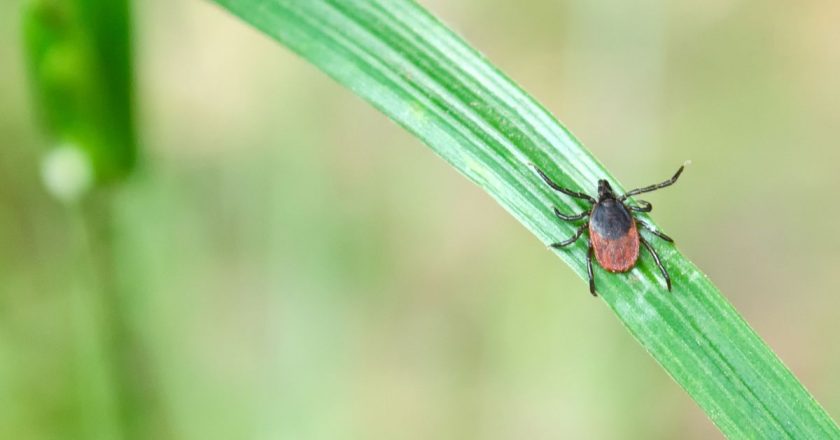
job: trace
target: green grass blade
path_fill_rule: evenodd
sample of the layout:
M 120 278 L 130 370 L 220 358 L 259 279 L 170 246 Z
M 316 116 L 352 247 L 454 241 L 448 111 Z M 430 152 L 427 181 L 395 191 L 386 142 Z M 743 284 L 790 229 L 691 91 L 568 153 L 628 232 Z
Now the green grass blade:
M 545 244 L 570 236 L 575 227 L 556 220 L 551 211 L 552 204 L 567 212 L 580 212 L 585 206 L 573 199 L 551 192 L 526 165 L 534 162 L 563 186 L 591 193 L 599 178 L 606 178 L 619 190 L 623 189 L 602 165 L 550 114 L 430 14 L 409 0 L 368 1 L 364 0 L 214 0 L 249 23 L 291 48 L 420 138 L 449 163 L 492 196 Z M 673 294 L 665 291 L 650 257 L 644 256 L 640 264 L 628 274 L 608 275 L 596 267 L 596 278 L 601 296 L 640 343 L 694 399 L 729 438 L 840 438 L 838 427 L 799 382 L 729 304 L 709 279 L 674 247 L 658 241 L 657 245 L 674 279 Z M 585 279 L 586 246 L 582 241 L 557 254 Z M 566 294 L 588 295 L 584 283 L 571 287 Z

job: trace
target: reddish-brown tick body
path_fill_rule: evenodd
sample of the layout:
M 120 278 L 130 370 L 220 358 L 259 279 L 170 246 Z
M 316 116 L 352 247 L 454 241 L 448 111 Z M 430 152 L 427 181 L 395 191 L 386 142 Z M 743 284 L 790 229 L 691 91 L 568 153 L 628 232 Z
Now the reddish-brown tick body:
M 616 195 L 607 180 L 598 180 L 598 198 L 562 187 L 553 181 L 541 170 L 534 166 L 542 180 L 555 190 L 572 197 L 592 203 L 592 209 L 576 214 L 565 214 L 554 208 L 555 216 L 564 221 L 577 221 L 589 218 L 586 223 L 582 224 L 573 236 L 565 240 L 550 245 L 555 248 L 560 249 L 572 244 L 588 229 L 589 235 L 589 244 L 587 256 L 587 269 L 590 293 L 596 295 L 592 262 L 593 254 L 600 265 L 609 272 L 626 272 L 633 268 L 639 259 L 640 243 L 650 252 L 665 281 L 667 290 L 671 291 L 671 280 L 657 253 L 647 240 L 640 235 L 637 225 L 666 241 L 673 242 L 671 238 L 640 219 L 636 219 L 631 212 L 649 212 L 653 209 L 650 203 L 642 201 L 632 204 L 628 202 L 628 197 L 657 190 L 674 184 L 684 169 L 682 165 L 672 178 L 660 183 L 632 190 L 622 195 Z
M 635 221 L 623 204 L 614 199 L 608 199 L 595 204 L 590 215 L 589 231 L 595 258 L 604 269 L 611 272 L 626 272 L 634 266 L 639 256 L 639 235 Z

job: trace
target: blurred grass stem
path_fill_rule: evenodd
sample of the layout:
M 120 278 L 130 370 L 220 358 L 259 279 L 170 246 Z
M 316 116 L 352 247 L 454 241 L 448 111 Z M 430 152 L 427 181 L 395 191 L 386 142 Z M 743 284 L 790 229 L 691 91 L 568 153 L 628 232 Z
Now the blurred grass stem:
M 128 292 L 119 282 L 118 269 L 118 257 L 114 244 L 114 222 L 109 194 L 97 194 L 85 200 L 71 211 L 83 258 L 78 259 L 79 273 L 85 274 L 83 287 L 80 292 L 80 303 L 85 306 L 76 312 L 80 316 L 81 326 L 91 326 L 87 329 L 80 329 L 79 345 L 94 366 L 93 371 L 102 371 L 102 384 L 112 395 L 99 395 L 101 412 L 115 420 L 114 429 L 121 433 L 120 438 L 145 438 L 140 434 L 148 426 L 154 403 L 150 378 L 148 374 L 146 360 L 139 337 L 132 331 L 129 309 Z M 85 382 L 97 379 L 90 377 Z M 93 340 L 82 340 L 87 337 Z
M 132 332 L 127 288 L 119 282 L 112 201 L 114 186 L 130 174 L 136 162 L 137 144 L 133 116 L 133 70 L 129 0 L 28 0 L 25 5 L 23 22 L 30 81 L 49 151 L 43 162 L 42 175 L 47 190 L 67 205 L 76 247 L 71 263 L 75 278 L 73 310 L 79 360 L 79 394 L 83 416 L 83 438 L 147 438 L 142 433 L 149 428 L 154 399 L 139 338 Z

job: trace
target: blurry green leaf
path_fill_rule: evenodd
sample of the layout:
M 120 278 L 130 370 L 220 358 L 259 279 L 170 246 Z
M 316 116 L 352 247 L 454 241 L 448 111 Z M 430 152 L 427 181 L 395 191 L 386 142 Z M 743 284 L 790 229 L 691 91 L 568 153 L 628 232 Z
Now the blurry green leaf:
M 607 178 L 620 192 L 622 188 L 583 146 L 543 108 L 421 7 L 408 0 L 369 1 L 365 0 L 215 0 L 246 21 L 291 48 L 416 135 L 453 166 L 486 191 L 545 244 L 569 237 L 575 226 L 557 220 L 551 211 L 553 205 L 568 213 L 580 212 L 585 207 L 574 199 L 552 192 L 526 164 L 535 163 L 563 186 L 591 193 L 600 178 Z M 651 259 L 645 256 L 636 268 L 625 274 L 608 274 L 596 266 L 595 276 L 600 295 L 640 343 L 695 400 L 726 435 L 732 438 L 840 438 L 838 427 L 784 365 L 743 320 L 706 276 L 667 242 L 655 242 L 673 278 L 674 292 L 666 292 Z M 585 279 L 586 247 L 583 240 L 558 255 Z M 588 295 L 586 285 L 582 283 L 557 294 Z
M 85 176 L 77 171 L 79 160 L 72 161 L 73 170 L 64 171 L 61 158 L 74 156 L 82 159 L 91 180 L 101 183 L 115 180 L 126 175 L 133 167 L 136 157 L 135 133 L 132 118 L 132 83 L 128 0 L 28 0 L 24 12 L 24 34 L 32 88 L 37 102 L 37 108 L 52 148 L 61 149 L 56 159 L 48 157 L 44 173 L 49 189 L 61 197 L 71 198 L 76 193 L 86 190 L 87 180 L 66 179 L 67 174 Z
M 130 40 L 129 0 L 26 0 L 22 19 L 31 90 L 49 149 L 43 160 L 41 169 L 44 185 L 51 194 L 64 201 L 82 202 L 67 210 L 68 236 L 74 251 L 68 285 L 62 293 L 71 298 L 73 307 L 67 312 L 74 324 L 74 393 L 67 396 L 78 404 L 66 417 L 80 431 L 76 437 L 114 439 L 134 437 L 148 417 L 153 386 L 144 379 L 143 354 L 128 327 L 126 299 L 117 279 L 111 210 L 109 194 L 82 199 L 95 185 L 118 181 L 132 170 L 137 156 L 133 112 L 133 81 Z

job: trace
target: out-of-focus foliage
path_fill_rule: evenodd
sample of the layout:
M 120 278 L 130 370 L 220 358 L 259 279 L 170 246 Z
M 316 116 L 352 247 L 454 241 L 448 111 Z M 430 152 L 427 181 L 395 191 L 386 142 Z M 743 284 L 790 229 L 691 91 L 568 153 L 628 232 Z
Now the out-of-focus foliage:
M 160 431 L 185 439 L 274 438 L 715 438 L 717 431 L 690 399 L 643 353 L 606 309 L 590 298 L 583 283 L 480 191 L 385 118 L 303 62 L 218 9 L 201 2 L 180 3 L 152 0 L 136 4 L 142 138 L 149 147 L 149 169 L 121 192 L 117 230 L 121 277 L 130 289 L 131 319 L 151 356 L 151 376 L 139 379 L 164 391 Z M 652 196 L 658 222 L 715 281 L 831 413 L 840 415 L 840 348 L 826 339 L 838 332 L 836 282 L 840 240 L 828 234 L 800 235 L 833 228 L 840 177 L 836 173 L 840 57 L 837 3 L 808 0 L 788 9 L 761 2 L 522 2 L 472 1 L 424 1 L 555 113 L 628 185 L 642 184 L 690 157 L 694 175 L 669 192 Z M 74 314 L 77 265 L 66 215 L 41 191 L 37 176 L 39 141 L 26 91 L 18 9 L 13 1 L 0 5 L 0 305 L 0 439 L 72 438 L 80 429 L 79 373 L 97 377 L 95 366 L 78 360 Z
M 52 177 L 63 172 L 63 165 L 74 160 L 90 167 L 90 179 L 104 182 L 123 177 L 131 170 L 136 158 L 135 132 L 132 117 L 132 73 L 128 9 L 128 0 L 26 0 L 23 18 L 26 57 L 29 63 L 29 84 L 37 101 L 37 108 L 51 147 L 60 150 L 44 165 L 49 187 L 59 194 L 68 186 L 79 185 L 70 177 Z M 66 157 L 69 151 L 78 151 L 82 154 L 78 159 Z M 49 179 L 59 180 L 53 184 Z

